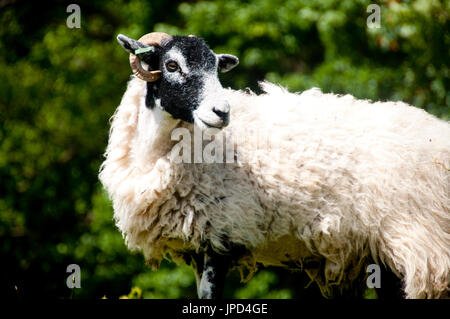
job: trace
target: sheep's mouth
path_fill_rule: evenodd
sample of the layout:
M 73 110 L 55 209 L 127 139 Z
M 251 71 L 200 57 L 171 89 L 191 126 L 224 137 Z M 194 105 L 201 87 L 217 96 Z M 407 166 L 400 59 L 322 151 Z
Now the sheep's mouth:
M 202 119 L 196 115 L 194 115 L 194 122 L 199 128 L 203 130 L 210 129 L 219 129 L 219 130 L 227 126 L 229 121 L 224 121 L 220 120 L 213 123 Z
M 204 125 L 205 125 L 209 128 L 216 128 L 220 129 L 226 126 L 226 123 L 220 124 L 211 124 L 204 121 L 202 121 Z

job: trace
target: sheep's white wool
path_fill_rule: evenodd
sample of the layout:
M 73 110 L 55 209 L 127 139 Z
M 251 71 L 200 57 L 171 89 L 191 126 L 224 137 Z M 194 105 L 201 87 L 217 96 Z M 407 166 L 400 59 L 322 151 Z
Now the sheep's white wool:
M 265 94 L 257 95 L 231 90 L 224 91 L 231 107 L 230 125 L 222 131 L 228 137 L 238 137 L 249 132 L 269 133 L 271 143 L 258 146 L 257 160 L 249 160 L 256 148 L 249 139 L 235 138 L 238 162 L 229 164 L 176 164 L 170 161 L 170 130 L 180 125 L 192 128 L 190 124 L 171 120 L 153 133 L 151 150 L 142 148 L 148 138 L 144 132 L 152 123 L 141 98 L 145 91 L 145 82 L 133 78 L 113 118 L 106 158 L 99 175 L 113 202 L 115 219 L 130 248 L 141 249 L 149 263 L 156 267 L 167 252 L 177 261 L 182 252 L 199 250 L 202 243 L 209 242 L 216 251 L 225 251 L 224 238 L 234 244 L 243 245 L 251 252 L 240 260 L 240 265 L 254 271 L 258 262 L 268 265 L 298 264 L 318 283 L 324 294 L 328 294 L 331 285 L 349 285 L 365 267 L 369 257 L 388 266 L 404 278 L 404 290 L 408 298 L 433 298 L 447 296 L 449 288 L 450 258 L 450 125 L 421 110 L 399 102 L 372 102 L 354 99 L 351 95 L 342 96 L 324 94 L 317 88 L 295 95 L 267 82 L 262 83 Z M 274 161 L 273 154 L 283 155 Z

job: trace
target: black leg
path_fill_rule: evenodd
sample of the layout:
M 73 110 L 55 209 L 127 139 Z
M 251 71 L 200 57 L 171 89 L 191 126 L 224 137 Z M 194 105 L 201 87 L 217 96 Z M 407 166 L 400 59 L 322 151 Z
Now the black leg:
M 384 267 L 380 265 L 381 271 L 381 277 L 380 288 L 376 288 L 377 298 L 384 300 L 396 300 L 403 299 L 404 297 L 403 285 L 402 280 L 395 275 L 391 270 Z
M 200 284 L 201 278 L 203 273 L 204 255 L 202 254 L 196 254 L 192 255 L 192 260 L 191 264 L 193 267 L 195 275 L 197 288 L 197 293 L 198 295 Z
M 197 255 L 193 257 L 193 264 L 196 275 L 198 297 L 201 299 L 218 299 L 222 297 L 226 275 L 230 266 L 230 256 L 222 255 L 216 253 L 210 249 L 207 253 Z

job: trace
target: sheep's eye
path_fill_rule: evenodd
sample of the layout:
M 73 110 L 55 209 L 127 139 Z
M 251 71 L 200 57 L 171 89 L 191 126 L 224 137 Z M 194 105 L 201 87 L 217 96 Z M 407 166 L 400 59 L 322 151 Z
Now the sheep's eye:
M 178 64 L 176 62 L 172 61 L 166 64 L 166 67 L 169 72 L 174 72 L 178 70 L 179 68 Z

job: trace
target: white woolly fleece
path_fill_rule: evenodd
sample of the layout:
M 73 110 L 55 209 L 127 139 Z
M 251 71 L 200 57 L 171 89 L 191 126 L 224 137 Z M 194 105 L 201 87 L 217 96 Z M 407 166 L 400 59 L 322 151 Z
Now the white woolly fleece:
M 227 139 L 235 142 L 237 162 L 228 164 L 176 164 L 170 160 L 170 151 L 175 142 L 170 141 L 170 130 L 181 125 L 192 130 L 192 125 L 171 119 L 156 121 L 157 114 L 145 107 L 142 97 L 145 93 L 145 83 L 137 78 L 129 82 L 128 88 L 113 118 L 105 161 L 101 167 L 100 178 L 113 202 L 115 219 L 130 248 L 141 249 L 150 264 L 156 267 L 167 253 L 178 261 L 183 251 L 197 251 L 208 241 L 216 251 L 225 251 L 224 238 L 234 244 L 243 245 L 251 252 L 239 261 L 240 267 L 255 271 L 257 262 L 267 265 L 299 264 L 319 285 L 324 295 L 329 294 L 331 285 L 349 285 L 365 268 L 370 258 L 385 264 L 403 278 L 407 298 L 435 298 L 448 296 L 450 276 L 450 148 L 450 125 L 420 109 L 398 102 L 375 102 L 358 100 L 349 95 L 341 96 L 321 93 L 320 89 L 312 89 L 299 94 L 293 94 L 267 82 L 261 84 L 265 94 L 257 95 L 231 90 L 224 90 L 231 108 L 230 125 L 222 131 Z M 268 143 L 258 143 L 247 137 L 248 133 L 268 136 Z

